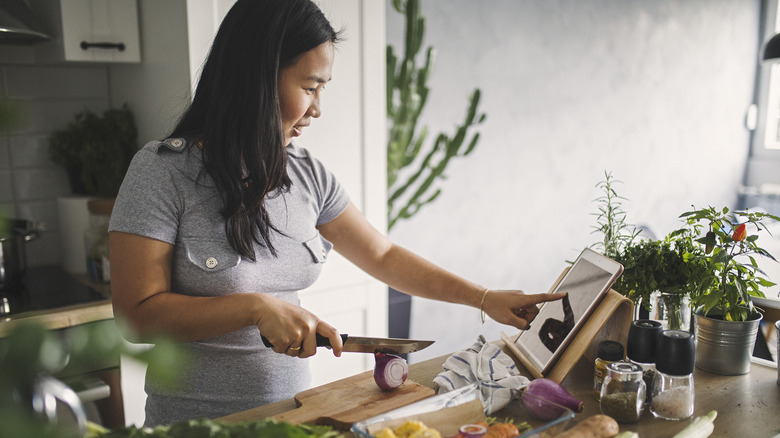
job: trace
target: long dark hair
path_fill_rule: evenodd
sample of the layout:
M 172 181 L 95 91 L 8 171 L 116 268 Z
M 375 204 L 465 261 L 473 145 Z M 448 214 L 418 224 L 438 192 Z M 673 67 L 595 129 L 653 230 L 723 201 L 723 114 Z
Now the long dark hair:
M 226 221 L 225 228 L 229 244 L 244 257 L 256 260 L 253 242 L 265 245 L 275 257 L 276 251 L 270 240 L 270 231 L 275 230 L 264 204 L 266 195 L 277 190 L 289 190 L 291 182 L 286 170 L 287 158 L 278 97 L 277 80 L 279 71 L 292 65 L 306 52 L 326 42 L 338 42 L 339 36 L 319 9 L 311 0 L 238 0 L 225 17 L 215 38 L 201 74 L 193 100 L 170 136 L 186 138 L 201 144 L 205 169 L 213 178 L 224 204 L 221 213 Z

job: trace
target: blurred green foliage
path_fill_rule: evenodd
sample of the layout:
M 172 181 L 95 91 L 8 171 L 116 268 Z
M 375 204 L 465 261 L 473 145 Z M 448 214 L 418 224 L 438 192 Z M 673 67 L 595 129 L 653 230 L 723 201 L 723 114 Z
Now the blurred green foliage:
M 132 426 L 107 432 L 99 436 L 106 438 L 188 438 L 192 437 L 205 438 L 256 438 L 260 437 L 273 438 L 335 438 L 344 437 L 343 433 L 333 430 L 332 426 L 306 424 L 296 425 L 287 422 L 277 421 L 270 418 L 262 420 L 238 422 L 224 422 L 200 418 L 157 427 L 145 430 Z
M 35 413 L 30 404 L 31 389 L 37 380 L 45 376 L 55 376 L 67 368 L 68 375 L 74 375 L 94 369 L 96 363 L 105 363 L 107 358 L 123 355 L 134 358 L 147 364 L 147 374 L 174 386 L 188 363 L 187 357 L 174 342 L 164 339 L 155 340 L 153 349 L 133 348 L 123 340 L 119 329 L 113 324 L 83 324 L 64 331 L 49 330 L 38 324 L 21 324 L 12 329 L 8 336 L 0 340 L 0 426 L 3 430 L 0 435 L 19 438 L 58 437 L 72 437 L 75 431 L 66 424 L 62 425 L 51 424 Z

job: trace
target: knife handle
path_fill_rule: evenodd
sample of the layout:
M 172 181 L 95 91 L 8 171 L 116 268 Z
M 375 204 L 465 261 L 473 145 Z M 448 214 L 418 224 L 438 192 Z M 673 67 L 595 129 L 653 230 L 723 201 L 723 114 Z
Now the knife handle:
M 319 334 L 316 334 L 317 347 L 326 347 L 331 348 L 331 344 L 329 338 L 323 336 Z M 262 343 L 267 347 L 271 348 L 274 346 L 270 342 L 266 337 L 261 335 Z M 348 334 L 340 334 L 342 339 L 342 343 L 346 342 L 347 338 L 348 338 Z
M 329 338 L 323 336 L 319 334 L 316 334 L 317 347 L 325 347 L 332 348 Z M 340 336 L 342 340 L 342 344 L 344 344 L 349 336 L 346 334 L 340 334 Z

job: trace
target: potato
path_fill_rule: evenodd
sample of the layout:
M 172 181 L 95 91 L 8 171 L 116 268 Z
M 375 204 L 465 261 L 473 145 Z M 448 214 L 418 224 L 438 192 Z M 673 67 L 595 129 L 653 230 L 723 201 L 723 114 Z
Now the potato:
M 421 431 L 427 429 L 427 428 L 422 422 L 418 421 L 407 421 L 400 426 L 395 430 L 395 434 L 400 438 L 407 438 L 416 432 Z
M 617 422 L 612 418 L 606 415 L 599 414 L 591 416 L 580 422 L 570 429 L 556 436 L 555 438 L 609 438 L 613 437 L 619 433 L 619 427 Z

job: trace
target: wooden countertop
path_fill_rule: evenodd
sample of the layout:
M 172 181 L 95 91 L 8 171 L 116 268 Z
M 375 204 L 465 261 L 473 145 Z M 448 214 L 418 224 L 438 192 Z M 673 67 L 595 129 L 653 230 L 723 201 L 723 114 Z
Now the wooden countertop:
M 718 411 L 713 437 L 739 436 L 752 437 L 772 437 L 780 432 L 780 417 L 776 412 L 780 404 L 780 388 L 777 384 L 777 369 L 765 361 L 751 364 L 751 372 L 741 376 L 720 376 L 696 369 L 694 374 L 695 394 L 695 405 L 694 418 L 706 414 L 713 409 Z M 574 396 L 583 401 L 584 410 L 576 415 L 574 421 L 578 422 L 591 415 L 600 413 L 599 405 L 592 395 L 593 375 L 593 364 L 583 359 L 574 368 L 564 381 L 563 386 Z M 621 431 L 630 430 L 638 433 L 641 438 L 658 438 L 671 437 L 689 424 L 693 420 L 670 421 L 655 418 L 646 410 L 638 423 L 621 425 Z M 227 421 L 259 420 L 297 408 L 294 399 L 287 399 L 282 401 L 241 412 L 222 418 Z M 434 388 L 433 379 L 442 369 L 442 365 L 448 355 L 410 365 L 409 379 L 420 384 Z M 512 416 L 512 407 L 518 404 L 514 400 L 509 406 L 493 415 L 500 418 Z M 523 367 L 519 366 L 521 373 L 531 376 Z
M 114 318 L 110 294 L 110 288 L 109 284 L 92 282 L 87 275 L 75 275 L 74 278 L 86 284 L 107 298 L 105 300 L 88 303 L 42 310 L 24 312 L 0 318 L 0 337 L 5 337 L 17 326 L 29 323 L 39 324 L 49 329 L 55 330 L 92 322 L 110 319 Z

